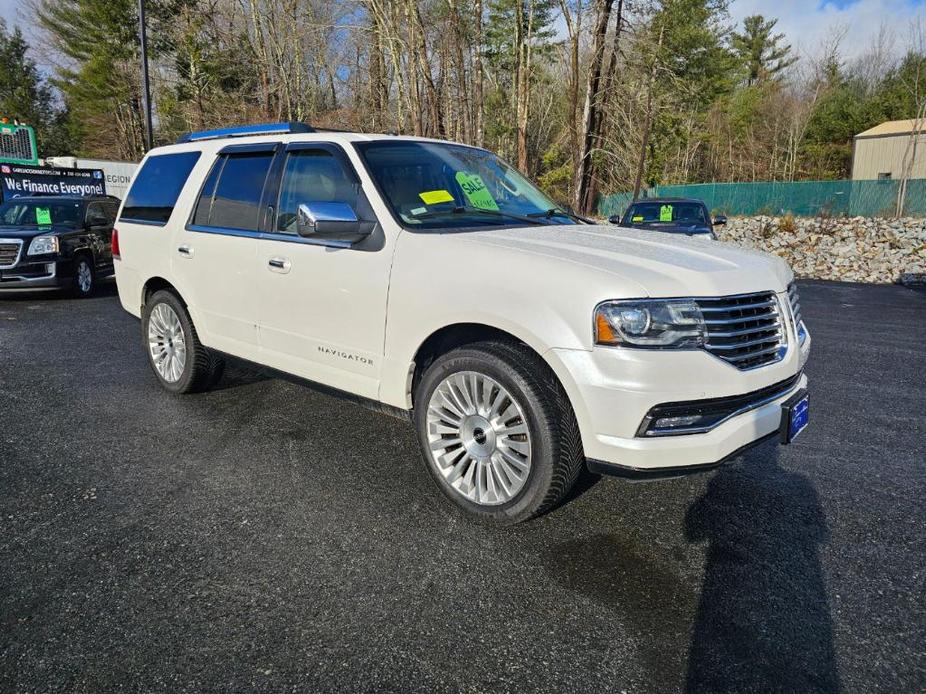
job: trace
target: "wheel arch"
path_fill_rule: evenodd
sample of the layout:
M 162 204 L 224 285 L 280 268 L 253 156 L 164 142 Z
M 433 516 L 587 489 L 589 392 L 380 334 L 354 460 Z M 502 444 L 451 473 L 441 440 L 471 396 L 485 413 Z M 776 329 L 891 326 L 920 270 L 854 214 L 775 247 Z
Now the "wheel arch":
M 171 282 L 164 278 L 159 276 L 155 276 L 150 278 L 143 284 L 140 299 L 140 306 L 146 305 L 151 295 L 160 290 L 167 290 L 175 294 L 184 306 L 188 307 L 187 303 L 183 296 L 180 292 Z
M 91 246 L 84 245 L 74 247 L 70 251 L 70 257 L 75 263 L 79 257 L 88 257 L 92 268 L 96 271 L 97 263 L 96 256 Z
M 491 340 L 496 340 L 518 344 L 530 350 L 549 368 L 551 375 L 564 390 L 576 416 L 580 417 L 582 404 L 578 397 L 578 391 L 570 375 L 553 350 L 541 348 L 531 337 L 518 335 L 506 329 L 483 322 L 458 322 L 441 327 L 433 331 L 421 342 L 416 350 L 409 368 L 407 399 L 409 408 L 414 408 L 414 399 L 415 391 L 423 374 L 433 361 L 442 355 L 454 349 L 470 344 Z

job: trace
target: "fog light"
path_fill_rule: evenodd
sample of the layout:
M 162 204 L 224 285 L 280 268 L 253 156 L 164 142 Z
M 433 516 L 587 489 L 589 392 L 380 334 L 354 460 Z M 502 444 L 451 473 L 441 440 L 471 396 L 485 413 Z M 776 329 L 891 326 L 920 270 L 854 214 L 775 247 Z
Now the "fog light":
M 50 274 L 49 275 L 53 273 L 55 269 L 55 263 L 46 263 L 45 266 L 45 270 L 46 274 Z
M 656 429 L 685 427 L 690 426 L 702 418 L 700 415 L 691 415 L 687 416 L 681 416 L 660 418 L 655 421 L 654 426 Z

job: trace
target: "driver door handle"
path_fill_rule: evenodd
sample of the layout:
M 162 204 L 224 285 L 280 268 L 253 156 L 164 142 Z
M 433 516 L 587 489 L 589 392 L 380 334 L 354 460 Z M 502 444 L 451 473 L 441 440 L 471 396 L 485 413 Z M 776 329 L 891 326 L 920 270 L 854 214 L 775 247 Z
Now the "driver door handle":
M 271 271 L 285 274 L 289 272 L 291 268 L 291 261 L 287 258 L 277 256 L 269 259 L 268 263 L 268 267 Z
M 188 245 L 180 245 L 177 250 L 183 257 L 190 258 L 193 256 L 193 249 Z

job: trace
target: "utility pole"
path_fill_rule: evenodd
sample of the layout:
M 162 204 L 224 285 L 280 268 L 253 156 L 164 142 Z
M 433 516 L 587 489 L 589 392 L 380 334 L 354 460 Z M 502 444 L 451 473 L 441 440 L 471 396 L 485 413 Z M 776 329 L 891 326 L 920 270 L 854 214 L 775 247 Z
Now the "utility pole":
M 143 105 L 145 122 L 145 135 L 146 151 L 153 148 L 153 133 L 148 64 L 145 13 L 145 0 L 138 0 L 139 28 L 141 55 Z

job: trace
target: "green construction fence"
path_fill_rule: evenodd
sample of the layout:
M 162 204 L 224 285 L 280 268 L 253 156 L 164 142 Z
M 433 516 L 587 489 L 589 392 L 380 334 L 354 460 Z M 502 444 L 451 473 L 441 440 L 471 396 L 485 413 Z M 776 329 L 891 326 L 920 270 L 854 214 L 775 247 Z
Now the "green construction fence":
M 712 213 L 747 216 L 791 214 L 797 216 L 895 216 L 901 181 L 888 180 L 858 180 L 720 183 L 657 186 L 644 191 L 640 197 L 683 197 L 703 200 Z M 902 216 L 926 217 L 926 179 L 907 180 Z M 606 216 L 622 213 L 633 199 L 632 193 L 619 193 L 599 197 L 599 215 Z

